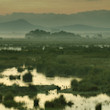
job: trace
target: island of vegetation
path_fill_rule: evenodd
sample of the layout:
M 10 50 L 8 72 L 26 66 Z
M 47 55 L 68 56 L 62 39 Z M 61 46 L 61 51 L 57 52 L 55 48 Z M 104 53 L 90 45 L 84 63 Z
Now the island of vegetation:
M 27 38 L 31 38 L 44 37 L 80 37 L 80 35 L 68 32 L 64 31 L 55 32 L 53 33 L 42 30 L 37 29 L 33 31 L 31 31 L 24 36 Z

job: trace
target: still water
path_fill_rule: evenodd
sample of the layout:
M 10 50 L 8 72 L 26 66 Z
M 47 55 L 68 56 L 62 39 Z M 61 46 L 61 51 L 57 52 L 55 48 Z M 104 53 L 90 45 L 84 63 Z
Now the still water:
M 74 78 L 75 79 L 79 81 L 81 80 L 80 78 L 72 77 L 67 78 L 65 77 L 55 77 L 53 78 L 47 77 L 43 74 L 42 73 L 38 73 L 36 69 L 35 68 L 32 72 L 31 70 L 31 74 L 33 75 L 33 80 L 31 84 L 36 85 L 51 85 L 53 84 L 58 86 L 62 88 L 63 89 L 72 87 L 71 86 L 71 82 Z M 23 75 L 27 73 L 29 71 L 27 70 L 26 70 L 21 73 L 18 72 L 16 68 L 9 68 L 11 69 L 7 69 L 1 73 L 0 74 L 2 77 L 0 79 L 0 83 L 2 83 L 6 85 L 11 85 L 16 84 L 20 86 L 27 86 L 28 84 L 29 83 L 25 83 L 23 80 Z M 10 80 L 9 77 L 11 75 L 15 76 L 17 75 L 21 75 L 21 79 L 19 80 Z
M 75 96 L 75 95 L 68 93 L 70 94 L 64 93 L 58 93 L 60 94 L 55 93 L 51 93 L 47 95 L 45 94 L 39 94 L 35 96 L 40 99 L 40 100 L 39 104 L 40 108 L 45 108 L 44 106 L 46 101 L 50 101 L 54 99 L 60 97 L 58 96 L 63 95 L 65 98 L 67 102 L 72 101 L 74 104 L 72 107 L 66 106 L 64 110 L 95 110 L 95 106 L 100 103 L 102 103 L 102 110 L 110 110 L 110 97 L 105 94 L 101 94 L 95 97 L 92 97 L 88 98 L 82 97 L 79 95 Z M 26 105 L 28 109 L 32 109 L 34 108 L 33 105 L 34 104 L 33 100 L 29 99 L 29 97 L 27 96 L 23 96 L 25 97 L 15 97 L 15 101 L 20 102 L 25 102 Z
M 1 50 L 5 50 L 16 51 L 21 51 L 23 49 L 20 47 L 11 47 L 7 46 L 9 47 L 0 47 L 0 52 Z
M 45 108 L 45 103 L 46 101 L 50 101 L 56 98 L 60 97 L 60 95 L 63 95 L 68 103 L 70 101 L 74 103 L 72 106 L 72 107 L 67 106 L 66 105 L 65 110 L 95 110 L 95 106 L 100 103 L 102 104 L 102 110 L 110 110 L 110 97 L 105 94 L 100 94 L 94 97 L 86 98 L 79 95 L 74 95 L 70 93 L 57 93 L 57 90 L 52 90 L 47 92 L 49 92 L 49 94 L 40 93 L 36 94 L 36 98 L 40 99 L 39 100 L 39 106 L 38 110 L 41 108 Z M 45 74 L 39 73 L 38 73 L 36 69 L 32 70 L 31 72 L 33 76 L 33 79 L 32 84 L 35 85 L 49 85 L 53 84 L 58 86 L 62 88 L 60 89 L 71 88 L 71 82 L 74 78 L 75 79 L 79 81 L 82 79 L 74 77 L 67 78 L 63 77 L 59 77 L 49 78 L 44 75 Z M 22 76 L 28 72 L 29 71 L 25 69 L 22 73 L 19 73 L 15 67 L 14 68 L 10 68 L 0 73 L 0 83 L 3 83 L 5 85 L 11 85 L 16 84 L 20 86 L 28 86 L 28 83 L 24 83 L 23 80 Z M 14 97 L 14 99 L 16 102 L 20 102 L 25 103 L 25 105 L 27 108 L 27 110 L 34 110 L 34 100 L 29 98 L 28 96 L 22 96 L 24 97 L 18 96 Z M 17 75 L 21 75 L 21 79 L 19 80 L 10 80 L 9 77 L 11 75 L 15 76 Z M 2 104 L 0 104 L 0 110 L 17 110 L 13 108 L 10 108 L 12 109 L 7 108 Z

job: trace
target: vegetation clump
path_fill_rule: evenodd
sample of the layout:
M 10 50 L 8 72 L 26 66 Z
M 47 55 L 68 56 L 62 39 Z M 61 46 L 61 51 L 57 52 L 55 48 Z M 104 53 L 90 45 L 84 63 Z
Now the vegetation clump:
M 85 79 L 79 82 L 73 80 L 71 83 L 71 84 L 73 91 L 82 92 L 95 92 L 100 91 L 100 87 L 99 89 L 98 85 L 94 84 L 94 83 L 89 81 L 85 81 Z
M 39 99 L 35 98 L 37 99 L 34 99 L 34 107 L 38 107 L 39 105 Z
M 95 108 L 95 110 L 102 110 L 102 104 L 97 104 Z
M 11 94 L 10 92 L 6 94 L 4 98 L 4 101 L 13 100 L 14 99 L 14 95 L 13 97 L 12 92 Z
M 15 76 L 11 75 L 9 77 L 10 80 L 14 80 L 19 79 L 20 81 L 20 75 L 16 76 L 18 75 Z
M 0 94 L 0 104 L 2 102 L 3 98 L 2 94 Z
M 17 71 L 21 73 L 22 72 L 24 71 L 24 68 L 20 67 L 19 68 L 18 66 Z
M 23 81 L 26 82 L 32 82 L 32 74 L 30 72 L 26 73 L 23 77 Z
M 61 97 L 55 99 L 51 101 L 46 101 L 45 106 L 47 108 L 60 108 L 64 109 L 66 105 L 69 105 L 70 107 L 70 101 L 68 104 L 66 101 L 63 95 L 59 96 Z M 73 103 L 71 103 L 71 104 L 72 104 Z
M 64 31 L 55 32 L 53 33 L 47 32 L 43 30 L 35 29 L 37 30 L 31 31 L 24 36 L 27 38 L 35 38 L 39 37 L 37 38 L 42 37 L 50 37 L 50 39 L 53 37 L 82 37 L 80 35 L 76 35 L 76 34 Z
M 30 31 L 30 32 L 26 34 L 26 38 L 31 38 L 34 37 L 32 38 L 41 37 L 47 36 L 46 37 L 50 36 L 50 32 L 47 32 L 43 30 L 36 29 L 35 31 Z
M 32 71 L 33 69 L 33 67 L 31 66 L 29 66 L 27 67 L 28 71 Z
M 6 106 L 4 107 L 12 108 L 12 107 L 16 108 L 20 110 L 21 108 L 24 109 L 23 104 L 24 103 L 18 103 L 14 101 L 14 97 L 10 91 L 9 93 L 7 93 L 4 97 L 3 101 L 1 102 Z

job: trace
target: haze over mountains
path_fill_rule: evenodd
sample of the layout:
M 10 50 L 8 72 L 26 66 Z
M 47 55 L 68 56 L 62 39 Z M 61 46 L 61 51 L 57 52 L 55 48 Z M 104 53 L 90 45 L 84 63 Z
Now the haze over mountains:
M 67 31 L 110 31 L 110 28 L 106 28 L 93 26 L 86 25 L 80 24 L 74 24 L 76 25 L 71 25 L 58 27 L 59 29 Z
M 45 30 L 53 32 L 62 31 L 62 30 L 67 31 L 110 31 L 110 28 L 97 27 L 93 26 L 86 25 L 80 24 L 71 25 L 65 26 L 51 27 L 45 27 L 32 24 L 27 21 L 23 19 L 20 19 L 12 21 L 1 23 L 0 24 L 0 32 L 29 32 L 27 31 L 38 29 Z
M 36 27 L 36 26 L 31 24 L 25 20 L 21 19 L 17 20 L 7 22 L 1 23 L 0 24 L 0 31 L 25 31 L 29 30 L 37 28 Z
M 40 29 L 44 29 L 49 30 L 47 29 L 55 30 L 59 30 L 76 31 L 109 31 L 110 29 L 110 11 L 102 10 L 98 10 L 100 11 L 91 11 L 78 13 L 69 15 L 63 14 L 42 14 L 24 13 L 15 13 L 8 15 L 0 15 L 0 31 L 12 31 L 10 30 L 17 31 L 29 31 L 38 28 Z

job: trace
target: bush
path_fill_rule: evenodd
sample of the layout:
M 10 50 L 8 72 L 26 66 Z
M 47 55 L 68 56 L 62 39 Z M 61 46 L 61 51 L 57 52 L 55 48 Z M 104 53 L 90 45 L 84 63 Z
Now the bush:
M 6 106 L 5 107 L 11 108 L 12 107 L 16 107 L 17 105 L 17 103 L 15 101 L 11 100 L 6 100 L 2 103 Z
M 9 79 L 12 80 L 20 79 L 20 75 L 16 76 L 11 75 L 10 74 Z
M 35 86 L 31 84 L 29 84 L 29 90 L 32 91 L 37 91 L 37 90 L 36 86 Z
M 10 108 L 16 106 L 16 102 L 13 100 L 14 98 L 12 94 L 13 93 L 7 93 L 4 98 L 3 103 L 6 107 Z
M 102 110 L 102 104 L 97 104 L 95 108 L 95 110 Z
M 60 91 L 61 89 L 61 87 L 57 86 L 57 91 Z
M 4 107 L 12 108 L 10 107 L 19 108 L 17 109 L 21 108 L 23 109 L 22 110 L 24 109 L 23 105 L 25 104 L 23 103 L 18 103 L 14 101 L 14 97 L 13 97 L 12 93 L 7 93 L 4 97 L 3 104 L 6 106 Z M 26 109 L 25 108 L 25 110 L 26 110 Z M 20 109 L 20 110 L 21 110 L 21 109 Z
M 97 85 L 89 81 L 81 81 L 78 86 L 78 91 L 87 92 L 89 92 L 98 91 L 99 89 Z
M 39 99 L 35 98 L 37 99 L 34 99 L 34 107 L 38 107 L 39 105 Z
M 3 98 L 2 94 L 0 94 L 0 103 L 1 103 Z
M 7 93 L 4 98 L 4 101 L 9 101 L 13 100 L 14 97 L 13 97 L 12 93 Z
M 67 105 L 71 106 L 70 105 L 70 103 L 67 103 L 63 95 L 62 95 L 58 98 L 57 98 L 50 102 L 51 101 L 46 101 L 45 106 L 47 108 L 63 108 Z M 71 104 L 72 104 L 72 103 L 71 102 Z
M 34 67 L 30 66 L 26 68 L 29 70 L 29 71 L 34 69 L 32 68 Z
M 21 67 L 18 67 L 17 70 L 19 72 L 23 72 L 25 70 Z
M 69 108 L 70 107 L 74 104 L 70 101 L 68 103 Z
M 6 100 L 8 101 L 4 101 L 3 104 L 6 106 L 4 107 L 12 108 L 13 107 L 18 109 L 19 110 L 28 110 L 23 107 L 24 103 L 18 103 L 13 100 Z
M 78 90 L 78 86 L 79 82 L 76 80 L 72 80 L 71 82 L 71 86 L 73 90 L 77 91 Z
M 26 73 L 23 77 L 23 81 L 26 82 L 32 82 L 32 74 L 30 72 Z

